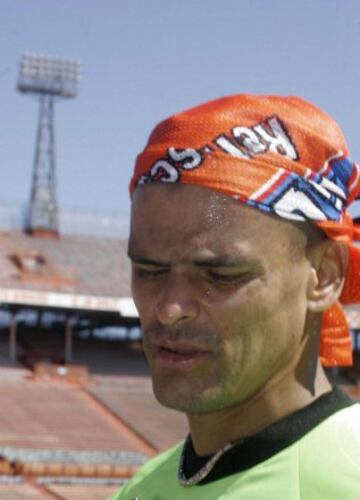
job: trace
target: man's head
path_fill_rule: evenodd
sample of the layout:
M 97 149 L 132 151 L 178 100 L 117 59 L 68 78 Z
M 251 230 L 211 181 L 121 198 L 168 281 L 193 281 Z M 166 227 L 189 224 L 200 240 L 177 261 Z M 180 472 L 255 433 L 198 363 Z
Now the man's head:
M 304 101 L 293 98 L 236 96 L 209 103 L 172 117 L 155 128 L 143 153 L 139 156 L 131 186 L 133 197 L 129 253 L 133 263 L 133 292 L 143 328 L 145 350 L 152 369 L 155 393 L 163 403 L 187 412 L 208 412 L 234 405 L 254 394 L 267 384 L 291 371 L 308 385 L 316 362 L 323 310 L 339 326 L 339 316 L 333 306 L 341 292 L 346 271 L 346 253 L 340 243 L 327 238 L 347 224 L 343 241 L 351 240 L 351 226 L 344 214 L 347 199 L 353 197 L 357 187 L 358 167 L 346 158 L 346 147 L 340 129 L 323 113 Z M 348 341 L 340 340 L 333 349 L 333 339 L 324 347 L 325 361 L 337 363 L 339 359 L 347 359 Z

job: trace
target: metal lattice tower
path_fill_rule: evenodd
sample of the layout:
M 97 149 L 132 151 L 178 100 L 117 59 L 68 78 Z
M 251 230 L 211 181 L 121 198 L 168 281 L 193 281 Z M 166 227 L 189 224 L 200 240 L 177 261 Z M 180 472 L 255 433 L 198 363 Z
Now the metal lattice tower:
M 39 55 L 25 54 L 22 58 L 17 89 L 21 92 L 37 96 L 39 100 L 39 114 L 33 170 L 30 202 L 27 215 L 26 228 L 29 232 L 44 232 L 58 235 L 58 211 L 56 195 L 55 156 L 54 113 L 54 102 L 56 98 L 70 98 L 76 96 L 79 79 L 79 73 L 80 65 L 78 61 L 44 57 Z

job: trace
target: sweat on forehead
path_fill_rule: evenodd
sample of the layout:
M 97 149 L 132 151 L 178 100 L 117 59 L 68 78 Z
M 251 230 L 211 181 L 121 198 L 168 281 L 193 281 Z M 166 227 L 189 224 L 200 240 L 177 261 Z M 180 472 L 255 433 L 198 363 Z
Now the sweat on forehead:
M 213 239 L 212 248 L 222 251 L 229 235 L 236 236 L 245 249 L 247 241 L 259 239 L 266 241 L 268 246 L 275 247 L 277 242 L 282 245 L 290 255 L 299 255 L 304 251 L 309 239 L 317 231 L 307 222 L 294 222 L 261 212 L 221 193 L 215 192 L 204 187 L 176 184 L 177 185 L 154 184 L 139 187 L 134 194 L 132 202 L 132 216 L 131 239 L 132 246 L 138 239 L 138 232 L 142 233 L 140 240 L 160 242 L 161 239 L 168 247 L 170 233 L 175 233 L 175 238 L 179 241 L 196 242 L 200 246 L 208 243 L 209 239 Z M 149 236 L 144 239 L 144 232 Z

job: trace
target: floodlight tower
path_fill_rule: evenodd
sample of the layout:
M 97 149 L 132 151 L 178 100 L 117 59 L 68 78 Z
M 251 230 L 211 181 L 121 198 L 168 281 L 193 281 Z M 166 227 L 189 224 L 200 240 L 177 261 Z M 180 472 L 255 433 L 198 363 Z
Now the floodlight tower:
M 30 202 L 27 215 L 26 230 L 34 234 L 41 234 L 58 235 L 58 212 L 56 192 L 55 161 L 54 112 L 54 102 L 56 98 L 75 98 L 77 93 L 79 78 L 80 63 L 75 60 L 67 60 L 56 58 L 51 58 L 34 54 L 24 54 L 21 61 L 17 89 L 21 92 L 33 95 L 39 98 L 39 114 L 32 179 Z

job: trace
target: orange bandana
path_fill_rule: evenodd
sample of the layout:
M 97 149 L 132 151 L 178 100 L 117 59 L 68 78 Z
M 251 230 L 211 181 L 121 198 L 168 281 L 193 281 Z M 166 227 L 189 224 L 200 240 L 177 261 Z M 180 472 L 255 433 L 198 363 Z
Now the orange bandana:
M 349 265 L 345 286 L 339 301 L 344 304 L 360 302 L 360 248 L 353 245 L 353 240 L 360 240 L 360 228 L 356 227 L 346 211 L 348 206 L 360 192 L 360 168 L 349 159 L 346 143 L 340 128 L 332 118 L 304 100 L 294 97 L 237 95 L 209 102 L 173 116 L 160 123 L 153 131 L 143 152 L 138 156 L 133 177 L 130 184 L 131 194 L 137 185 L 152 182 L 178 182 L 206 187 L 229 195 L 248 205 L 290 220 L 308 220 L 320 227 L 329 238 L 345 243 L 349 250 Z M 340 305 L 336 304 L 324 313 L 320 349 L 320 359 L 325 366 L 352 365 L 351 341 L 345 315 Z

